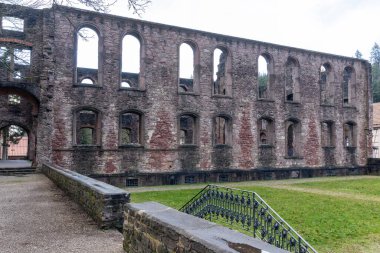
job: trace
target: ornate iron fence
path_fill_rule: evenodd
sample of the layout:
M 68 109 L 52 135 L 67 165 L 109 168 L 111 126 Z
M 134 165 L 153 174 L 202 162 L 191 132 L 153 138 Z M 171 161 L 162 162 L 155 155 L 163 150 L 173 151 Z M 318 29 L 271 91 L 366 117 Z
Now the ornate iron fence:
M 317 251 L 308 243 L 284 220 L 255 192 L 236 189 L 212 185 L 208 185 L 202 190 L 180 209 L 180 211 L 221 224 L 253 236 L 278 247 L 296 253 L 317 253 Z

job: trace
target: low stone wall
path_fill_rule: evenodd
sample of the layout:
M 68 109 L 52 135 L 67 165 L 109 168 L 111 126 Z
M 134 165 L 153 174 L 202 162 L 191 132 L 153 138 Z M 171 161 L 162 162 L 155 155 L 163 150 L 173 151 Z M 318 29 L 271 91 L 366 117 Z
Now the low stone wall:
M 261 180 L 276 180 L 302 178 L 338 176 L 369 175 L 380 175 L 380 165 L 370 165 L 372 166 L 355 167 L 307 168 L 261 168 L 249 170 L 238 170 L 234 169 L 222 170 L 177 172 L 157 173 L 142 173 L 138 172 L 128 173 L 98 174 L 90 174 L 89 176 L 98 180 L 121 187 L 130 186 L 143 186 L 166 185 L 176 184 L 197 183 L 222 182 L 235 182 Z
M 43 164 L 42 168 L 42 172 L 56 184 L 60 188 L 64 191 L 75 201 L 80 204 L 101 228 L 112 228 L 110 227 L 122 228 L 124 205 L 129 202 L 130 194 L 123 190 L 72 171 L 46 164 Z
M 155 202 L 146 202 L 138 204 L 127 204 L 125 210 L 124 225 L 123 229 L 124 239 L 123 247 L 126 252 L 143 253 L 150 252 L 167 253 L 165 252 L 198 253 L 209 253 L 213 252 L 218 253 L 284 253 L 289 251 L 282 250 L 264 242 L 211 222 L 178 211 Z

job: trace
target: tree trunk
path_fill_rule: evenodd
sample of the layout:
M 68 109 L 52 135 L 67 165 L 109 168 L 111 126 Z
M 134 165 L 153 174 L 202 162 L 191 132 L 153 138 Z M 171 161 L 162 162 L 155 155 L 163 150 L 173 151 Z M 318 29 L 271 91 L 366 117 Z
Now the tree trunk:
M 3 138 L 2 143 L 3 143 L 2 146 L 3 147 L 2 152 L 2 160 L 7 160 L 8 158 L 8 145 L 9 147 L 8 142 L 8 127 L 4 127 L 6 128 L 3 128 L 2 133 Z

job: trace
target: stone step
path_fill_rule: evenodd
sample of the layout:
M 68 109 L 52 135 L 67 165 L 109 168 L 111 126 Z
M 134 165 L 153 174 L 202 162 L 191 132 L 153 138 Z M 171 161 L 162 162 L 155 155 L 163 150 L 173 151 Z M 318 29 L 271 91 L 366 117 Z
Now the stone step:
M 36 172 L 36 168 L 30 167 L 28 168 L 0 168 L 0 175 L 12 175 L 19 174 L 17 175 L 24 174 L 31 174 Z

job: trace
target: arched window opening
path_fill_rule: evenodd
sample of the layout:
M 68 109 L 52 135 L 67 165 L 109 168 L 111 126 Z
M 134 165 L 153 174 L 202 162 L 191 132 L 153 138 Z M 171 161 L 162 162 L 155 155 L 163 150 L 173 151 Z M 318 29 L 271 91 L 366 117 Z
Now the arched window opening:
M 226 144 L 230 144 L 230 121 L 228 118 L 221 116 L 219 116 L 215 118 L 214 125 L 214 141 L 215 145 Z
M 3 30 L 7 30 L 19 32 L 23 32 L 24 30 L 24 20 L 19 18 L 7 16 L 3 16 L 5 17 L 2 17 L 2 28 Z
M 355 76 L 354 69 L 350 67 L 346 67 L 343 72 L 343 103 L 344 105 L 348 105 L 352 103 L 354 101 L 355 91 Z
M 139 39 L 132 35 L 127 35 L 123 37 L 122 46 L 122 51 L 121 84 L 121 88 L 139 88 L 140 61 L 141 44 Z M 122 84 L 128 82 L 129 86 Z
M 84 128 L 80 128 L 79 133 L 79 143 L 77 144 L 86 145 L 90 145 L 94 144 L 93 141 L 93 139 L 94 129 L 89 127 L 82 127 Z
M 125 81 L 121 82 L 121 87 L 124 88 L 128 88 L 132 87 L 132 86 L 131 82 L 127 80 L 128 81 Z
M 29 141 L 27 131 L 21 127 L 16 125 L 10 125 L 0 130 L 0 156 L 1 160 L 13 160 L 28 159 L 28 143 Z
M 141 144 L 141 115 L 137 113 L 133 112 L 122 113 L 120 120 L 120 145 L 137 144 Z
M 213 76 L 213 92 L 214 94 L 225 95 L 230 95 L 231 91 L 229 86 L 230 86 L 231 81 L 227 70 L 228 64 L 228 55 L 226 50 L 224 49 L 216 48 L 214 51 L 213 56 L 213 60 L 214 64 L 213 67 L 214 71 Z
M 194 116 L 190 115 L 182 115 L 179 120 L 180 138 L 180 143 L 181 145 L 188 144 L 196 144 L 195 139 L 196 129 L 195 127 L 196 119 Z
M 95 80 L 95 84 L 98 80 L 98 75 L 99 53 L 99 40 L 98 35 L 93 29 L 86 27 L 79 29 L 76 36 L 77 40 L 76 65 L 77 69 L 77 83 L 81 83 L 80 81 L 86 77 L 92 77 L 89 79 Z
M 328 72 L 329 72 L 328 67 L 327 69 L 325 65 L 322 65 L 320 68 L 320 83 L 322 84 L 326 84 L 327 80 Z
M 286 156 L 289 157 L 298 157 L 300 154 L 301 149 L 300 145 L 301 137 L 301 127 L 300 123 L 296 120 L 288 120 L 285 125 L 286 129 Z
M 260 143 L 264 145 L 267 144 L 267 137 L 265 133 L 261 133 L 260 136 Z
M 273 144 L 274 134 L 274 127 L 273 122 L 271 119 L 267 118 L 262 118 L 258 120 L 258 124 L 259 140 L 259 145 L 271 145 Z
M 180 143 L 181 145 L 185 144 L 186 140 L 187 133 L 186 130 L 182 130 L 181 128 L 180 133 Z
M 258 84 L 259 98 L 269 98 L 269 62 L 265 56 L 261 55 L 258 58 Z
M 294 128 L 293 124 L 289 126 L 287 132 L 287 152 L 288 150 L 287 155 L 290 157 L 294 156 Z
M 179 91 L 182 92 L 194 92 L 194 58 L 195 56 L 193 47 L 187 43 L 182 43 L 180 46 L 180 54 L 179 61 L 180 59 L 179 70 Z
M 322 147 L 334 147 L 335 145 L 335 134 L 334 123 L 332 122 L 323 122 L 322 121 L 321 126 Z
M 285 96 L 286 101 L 293 101 L 298 102 L 300 99 L 299 75 L 299 69 L 298 62 L 294 59 L 289 57 L 286 63 L 285 70 Z
M 83 80 L 82 78 L 81 84 L 88 84 L 93 85 L 94 83 L 94 81 L 92 79 L 88 78 L 84 78 Z
M 75 136 L 76 136 L 75 140 L 77 145 L 95 145 L 99 144 L 99 130 L 99 120 L 98 113 L 94 111 L 90 110 L 81 110 L 77 112 L 76 113 L 76 120 L 75 122 L 76 126 L 75 130 L 76 130 Z
M 355 124 L 351 122 L 347 123 L 346 124 L 345 122 L 343 131 L 344 133 L 344 146 L 347 147 L 355 147 L 356 145 L 356 137 L 355 128 Z
M 334 102 L 334 94 L 335 94 L 333 85 L 332 80 L 332 78 L 331 67 L 329 63 L 324 63 L 326 64 L 321 65 L 319 73 L 319 79 L 321 94 L 321 103 L 324 104 L 333 104 Z

